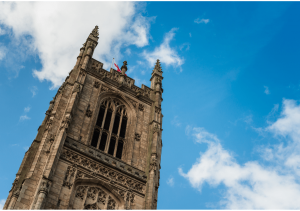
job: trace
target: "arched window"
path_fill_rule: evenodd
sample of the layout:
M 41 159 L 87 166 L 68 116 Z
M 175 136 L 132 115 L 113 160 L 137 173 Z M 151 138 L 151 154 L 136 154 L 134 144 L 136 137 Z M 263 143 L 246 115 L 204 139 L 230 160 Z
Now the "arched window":
M 123 147 L 125 142 L 125 138 L 127 123 L 127 113 L 124 105 L 122 105 L 118 102 L 114 100 L 106 100 L 102 102 L 93 134 L 91 142 L 91 146 L 92 146 L 102 151 L 120 159 L 122 158 Z

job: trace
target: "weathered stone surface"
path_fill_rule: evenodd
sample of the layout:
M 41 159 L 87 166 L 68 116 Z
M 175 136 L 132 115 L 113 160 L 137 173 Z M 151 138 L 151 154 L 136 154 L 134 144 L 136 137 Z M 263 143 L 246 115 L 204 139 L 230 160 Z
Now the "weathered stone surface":
M 156 209 L 157 203 L 157 194 L 159 185 L 160 165 L 162 143 L 161 139 L 162 125 L 161 103 L 162 99 L 162 71 L 158 60 L 152 73 L 151 82 L 151 88 L 144 85 L 140 88 L 134 85 L 134 79 L 125 75 L 127 68 L 127 62 L 123 62 L 122 73 L 112 69 L 105 71 L 102 63 L 92 58 L 93 53 L 98 41 L 98 27 L 94 28 L 81 49 L 75 66 L 51 102 L 45 118 L 39 129 L 36 138 L 25 155 L 3 209 Z

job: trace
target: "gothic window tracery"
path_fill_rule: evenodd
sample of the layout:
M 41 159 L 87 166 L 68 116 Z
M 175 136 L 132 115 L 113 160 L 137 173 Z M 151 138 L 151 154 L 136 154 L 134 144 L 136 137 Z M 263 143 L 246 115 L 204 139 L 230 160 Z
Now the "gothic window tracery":
M 102 151 L 120 159 L 122 158 L 123 149 L 125 141 L 125 137 L 127 126 L 128 117 L 125 106 L 121 104 L 121 103 L 114 99 L 107 99 L 102 102 L 100 108 L 98 116 L 94 130 L 91 142 L 91 146 L 92 146 Z

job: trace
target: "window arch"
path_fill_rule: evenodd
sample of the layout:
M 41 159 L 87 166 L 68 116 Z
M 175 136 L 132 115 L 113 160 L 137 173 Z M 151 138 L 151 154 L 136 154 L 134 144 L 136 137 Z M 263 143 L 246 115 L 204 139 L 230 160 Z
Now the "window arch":
M 125 137 L 128 119 L 126 109 L 126 107 L 115 100 L 104 100 L 101 104 L 97 120 L 95 125 L 91 142 L 91 146 L 92 146 L 102 151 L 120 159 L 122 158 L 123 149 L 125 141 Z

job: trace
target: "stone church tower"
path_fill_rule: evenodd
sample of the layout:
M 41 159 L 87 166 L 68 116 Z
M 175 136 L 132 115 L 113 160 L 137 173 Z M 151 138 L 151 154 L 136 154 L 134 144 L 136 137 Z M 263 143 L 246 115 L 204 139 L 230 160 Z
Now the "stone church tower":
M 144 85 L 140 88 L 134 85 L 135 81 L 126 75 L 127 67 L 126 60 L 121 68 L 121 73 L 113 69 L 107 71 L 103 69 L 103 63 L 91 58 L 98 43 L 98 25 L 89 35 L 81 49 L 75 65 L 51 102 L 45 118 L 38 130 L 38 134 L 27 152 L 26 152 L 3 209 L 156 209 L 159 183 L 162 141 L 161 137 L 162 129 L 162 116 L 161 112 L 162 92 L 162 70 L 158 59 L 153 70 L 151 80 L 151 88 Z

